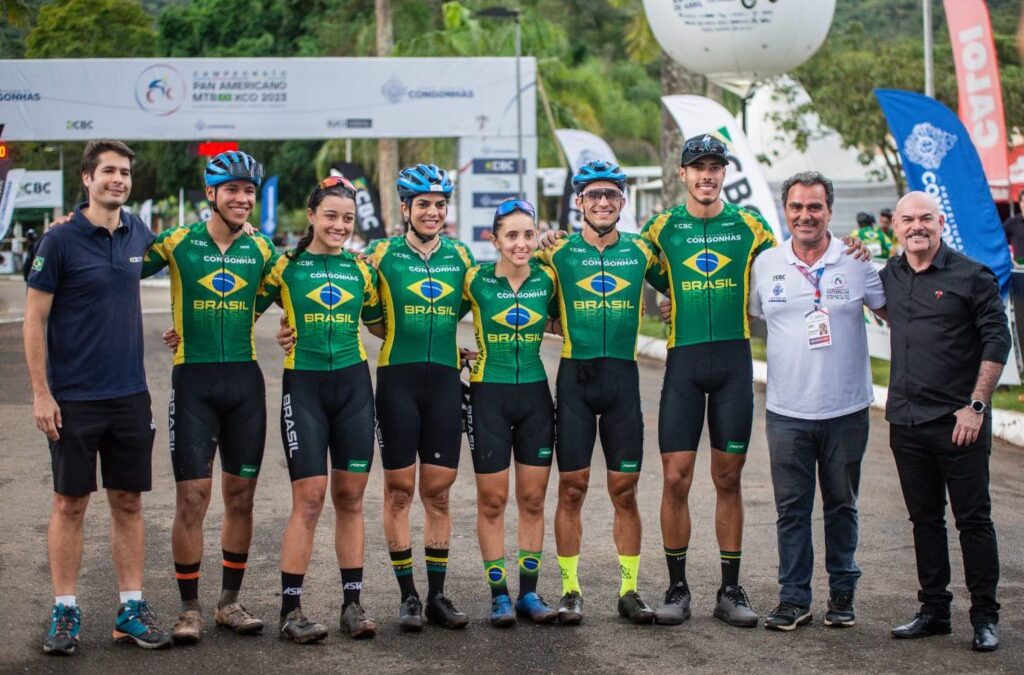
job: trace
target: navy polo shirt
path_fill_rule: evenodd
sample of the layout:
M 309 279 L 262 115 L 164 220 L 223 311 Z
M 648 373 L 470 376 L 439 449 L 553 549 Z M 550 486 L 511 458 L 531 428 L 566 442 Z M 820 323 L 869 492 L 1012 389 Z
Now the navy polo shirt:
M 143 258 L 155 236 L 138 217 L 122 210 L 120 224 L 112 234 L 105 228 L 95 226 L 81 213 L 86 204 L 77 206 L 71 221 L 48 231 L 40 240 L 28 279 L 28 287 L 54 295 L 47 326 L 47 373 L 52 394 L 56 400 L 87 401 L 117 398 L 147 391 L 144 367 L 140 280 Z

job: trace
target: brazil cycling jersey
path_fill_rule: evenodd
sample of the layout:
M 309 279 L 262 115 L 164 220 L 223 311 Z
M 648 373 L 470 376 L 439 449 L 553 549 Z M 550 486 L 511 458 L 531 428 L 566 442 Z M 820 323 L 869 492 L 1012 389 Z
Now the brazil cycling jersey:
M 463 296 L 472 306 L 478 353 L 470 377 L 471 382 L 519 384 L 546 380 L 546 374 L 540 356 L 540 348 L 545 324 L 556 289 L 555 275 L 551 269 L 542 265 L 531 263 L 531 271 L 517 291 L 513 291 L 507 278 L 495 275 L 495 262 L 472 267 L 466 274 Z
M 655 287 L 663 287 L 664 282 L 658 257 L 649 245 L 636 234 L 619 232 L 617 240 L 601 251 L 586 241 L 580 232 L 558 240 L 551 248 L 537 251 L 536 257 L 554 270 L 557 279 L 559 308 L 564 340 L 562 358 L 591 359 L 606 357 L 635 360 L 637 340 L 642 316 L 642 292 L 645 275 Z
M 870 253 L 872 257 L 879 258 L 887 258 L 891 256 L 892 242 L 882 229 L 874 226 L 868 226 L 855 229 L 851 232 L 851 236 L 862 241 Z
M 160 234 L 151 246 L 144 259 L 142 277 L 150 276 L 167 265 L 170 269 L 173 322 L 180 341 L 174 357 L 174 364 L 254 361 L 256 356 L 253 328 L 256 296 L 263 278 L 270 270 L 277 255 L 270 239 L 259 233 L 252 236 L 240 235 L 223 254 L 208 232 L 205 222 L 170 229 Z
M 466 271 L 476 263 L 467 247 L 459 241 L 442 237 L 436 248 L 426 261 L 406 241 L 403 235 L 370 243 L 366 251 L 377 266 L 379 293 L 385 319 L 386 335 L 378 359 L 378 366 L 428 362 L 458 368 L 459 355 L 456 339 L 458 321 L 469 309 L 469 304 L 461 298 Z
M 333 255 L 315 254 L 305 250 L 294 260 L 281 255 L 265 279 L 256 307 L 257 313 L 263 313 L 275 299 L 280 299 L 290 325 L 295 331 L 295 345 L 283 362 L 286 369 L 326 371 L 344 368 L 367 359 L 359 334 L 359 315 L 368 324 L 379 322 L 382 315 L 376 287 L 377 274 L 370 266 L 346 252 Z
M 668 286 L 671 300 L 671 316 L 667 346 L 671 348 L 708 342 L 750 338 L 747 311 L 750 270 L 755 255 L 775 245 L 775 238 L 770 228 L 759 214 L 733 204 L 725 203 L 722 212 L 711 219 L 697 218 L 689 213 L 684 203 L 652 217 L 642 230 L 642 235 L 667 261 Z

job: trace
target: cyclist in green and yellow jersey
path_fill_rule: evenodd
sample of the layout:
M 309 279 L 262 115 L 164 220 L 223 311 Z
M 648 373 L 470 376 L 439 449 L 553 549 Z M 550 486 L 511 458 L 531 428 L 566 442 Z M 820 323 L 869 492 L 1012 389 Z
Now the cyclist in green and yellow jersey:
M 553 404 L 539 350 L 556 291 L 555 273 L 549 268 L 531 261 L 539 241 L 533 205 L 515 198 L 498 205 L 492 225 L 492 240 L 500 255 L 498 262 L 474 266 L 466 275 L 463 296 L 472 304 L 477 350 L 471 374 L 471 391 L 467 427 L 477 484 L 477 533 L 492 598 L 491 624 L 497 627 L 514 626 L 516 613 L 536 623 L 551 623 L 559 616 L 536 592 L 544 533 L 544 503 L 553 452 Z M 518 507 L 518 542 L 519 592 L 514 611 L 507 584 L 504 550 L 504 513 L 508 498 L 510 465 L 515 455 L 516 499 Z
M 625 175 L 615 163 L 597 160 L 582 166 L 572 179 L 577 208 L 581 210 L 585 225 L 582 232 L 565 237 L 539 252 L 537 256 L 555 272 L 558 283 L 558 302 L 564 345 L 556 383 L 556 453 L 559 470 L 559 496 L 555 519 L 555 535 L 563 587 L 558 619 L 566 625 L 582 622 L 582 598 L 577 572 L 582 536 L 581 511 L 589 483 L 591 460 L 598 429 L 606 461 L 608 490 L 615 512 L 614 536 L 620 564 L 619 614 L 638 624 L 653 622 L 653 612 L 636 591 L 641 543 L 641 521 L 635 497 L 643 453 L 643 427 L 636 348 L 642 313 L 642 293 L 645 276 L 663 286 L 658 257 L 638 235 L 619 231 L 616 227 L 624 202 Z
M 464 628 L 469 621 L 443 593 L 451 531 L 448 491 L 455 480 L 461 445 L 461 387 L 459 379 L 460 356 L 456 340 L 458 321 L 470 308 L 461 296 L 466 272 L 475 263 L 467 247 L 459 241 L 441 237 L 454 184 L 447 172 L 433 165 L 421 164 L 402 170 L 397 181 L 402 213 L 407 225 L 406 234 L 371 243 L 367 248 L 368 260 L 377 268 L 379 293 L 383 309 L 385 336 L 378 360 L 376 403 L 381 460 L 384 470 L 384 526 L 393 567 L 401 592 L 400 629 L 410 631 L 421 630 L 423 608 L 413 581 L 409 511 L 416 486 L 416 461 L 419 457 L 419 490 L 425 513 L 424 535 L 428 586 L 426 618 L 446 628 Z
M 253 498 L 264 449 L 266 414 L 264 380 L 256 359 L 253 334 L 257 292 L 277 257 L 272 244 L 264 235 L 246 235 L 242 229 L 254 206 L 256 189 L 263 179 L 263 167 L 245 152 L 223 152 L 210 160 L 205 171 L 206 196 L 214 208 L 211 220 L 166 231 L 157 238 L 144 258 L 144 277 L 166 266 L 170 268 L 173 320 L 179 343 L 175 353 L 169 411 L 169 439 L 177 493 L 172 548 L 183 609 L 171 635 L 179 645 L 198 642 L 203 620 L 198 601 L 198 580 L 203 548 L 203 523 L 211 495 L 213 460 L 219 445 L 225 508 L 221 540 L 223 553 L 222 590 L 214 621 L 244 635 L 262 631 L 263 623 L 244 609 L 237 599 L 251 544 Z
M 256 311 L 263 312 L 275 299 L 282 304 L 289 328 L 293 328 L 293 341 L 285 359 L 281 411 L 281 437 L 292 486 L 292 512 L 284 532 L 281 550 L 281 636 L 302 644 L 323 640 L 328 632 L 326 626 L 308 620 L 301 608 L 302 583 L 312 555 L 313 537 L 328 487 L 328 457 L 330 461 L 330 491 L 335 510 L 335 546 L 344 593 L 340 626 L 354 638 L 374 637 L 377 625 L 360 604 L 364 555 L 363 497 L 373 456 L 374 410 L 371 379 L 359 333 L 360 316 L 374 334 L 384 336 L 375 269 L 342 249 L 355 228 L 355 188 L 345 179 L 335 175 L 320 182 L 310 195 L 306 213 L 311 226 L 294 250 L 280 257 L 265 280 Z
M 883 228 L 877 225 L 874 216 L 866 212 L 859 212 L 856 217 L 857 226 L 849 235 L 863 242 L 873 258 L 887 259 L 892 256 L 893 241 Z
M 711 472 L 717 495 L 716 520 L 722 578 L 713 615 L 729 624 L 744 627 L 756 627 L 758 620 L 739 581 L 743 519 L 741 477 L 752 428 L 753 394 L 749 320 L 747 314 L 751 267 L 756 256 L 776 244 L 771 228 L 757 211 L 724 202 L 720 197 L 730 156 L 726 144 L 716 136 L 706 134 L 689 138 L 682 148 L 679 175 L 688 192 L 687 201 L 652 217 L 642 230 L 642 237 L 666 260 L 670 304 L 668 356 L 660 406 L 658 430 L 664 480 L 661 513 L 661 526 L 670 579 L 664 605 L 657 610 L 657 623 L 678 625 L 690 617 L 690 593 L 684 572 L 691 528 L 687 501 L 706 410 L 711 446 Z

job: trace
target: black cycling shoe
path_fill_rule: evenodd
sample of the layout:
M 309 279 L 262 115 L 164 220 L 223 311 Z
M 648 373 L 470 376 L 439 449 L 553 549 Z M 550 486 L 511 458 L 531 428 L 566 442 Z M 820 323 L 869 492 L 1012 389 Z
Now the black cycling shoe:
M 626 618 L 638 625 L 647 624 L 652 624 L 655 619 L 655 613 L 639 595 L 637 591 L 629 591 L 618 599 L 618 612 L 621 617 Z
M 558 622 L 565 625 L 578 625 L 582 623 L 583 619 L 583 602 L 581 594 L 577 591 L 571 591 L 561 597 L 558 608 Z
M 431 622 L 439 625 L 444 628 L 453 629 L 460 629 L 466 627 L 470 621 L 464 613 L 458 611 L 454 606 L 450 599 L 440 593 L 428 598 L 425 611 L 426 618 Z
M 691 595 L 687 585 L 683 582 L 678 582 L 666 591 L 664 604 L 655 611 L 655 623 L 662 625 L 678 625 L 691 618 L 691 611 L 690 607 Z
M 422 630 L 423 622 L 423 610 L 421 601 L 417 595 L 409 595 L 403 601 L 400 608 L 399 627 L 403 632 L 418 632 Z
M 715 617 L 731 625 L 738 627 L 754 627 L 758 624 L 759 618 L 752 610 L 745 592 L 741 586 L 725 586 L 718 591 L 717 603 L 713 613 Z

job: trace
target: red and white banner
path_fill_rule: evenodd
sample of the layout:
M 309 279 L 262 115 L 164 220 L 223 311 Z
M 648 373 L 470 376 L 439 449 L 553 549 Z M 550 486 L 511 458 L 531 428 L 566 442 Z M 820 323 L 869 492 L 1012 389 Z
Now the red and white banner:
M 952 44 L 959 91 L 959 117 L 968 130 L 981 159 L 989 183 L 1004 186 L 1008 185 L 1007 139 L 1001 85 L 989 14 L 984 0 L 943 0 Z

